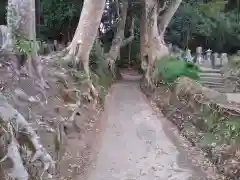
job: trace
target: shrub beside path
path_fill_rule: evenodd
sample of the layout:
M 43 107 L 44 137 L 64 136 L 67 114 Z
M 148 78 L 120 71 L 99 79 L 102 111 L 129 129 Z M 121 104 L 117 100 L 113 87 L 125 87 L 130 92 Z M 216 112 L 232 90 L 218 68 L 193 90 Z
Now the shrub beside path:
M 190 180 L 205 179 L 206 175 L 198 168 L 194 166 L 188 158 L 187 154 L 181 146 L 178 139 L 178 135 L 173 126 L 168 123 L 160 113 L 160 116 L 156 115 L 148 101 L 142 93 L 136 80 L 128 81 L 131 79 L 137 79 L 128 74 L 126 79 L 114 85 L 106 103 L 107 122 L 105 131 L 103 135 L 102 142 L 96 163 L 92 172 L 89 177 L 89 180 L 172 180 Z

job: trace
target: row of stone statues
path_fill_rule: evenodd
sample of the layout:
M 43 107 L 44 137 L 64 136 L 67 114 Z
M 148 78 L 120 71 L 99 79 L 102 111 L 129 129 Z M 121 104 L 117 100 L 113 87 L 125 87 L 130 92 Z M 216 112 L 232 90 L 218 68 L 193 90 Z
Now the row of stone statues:
M 60 43 L 56 40 L 52 41 L 37 41 L 37 47 L 39 54 L 45 54 L 55 51 L 59 51 L 65 48 L 67 46 L 65 45 Z M 4 47 L 6 45 L 7 41 L 7 32 L 8 34 L 7 26 L 3 25 L 0 25 L 0 49 Z
M 192 56 L 191 51 L 190 49 L 186 49 L 186 51 L 184 51 L 178 47 L 177 46 L 173 46 L 170 42 L 168 45 L 169 51 L 172 56 L 180 57 L 185 60 L 188 61 L 196 63 L 203 66 L 209 66 L 213 68 L 216 67 L 220 67 L 226 65 L 228 62 L 228 57 L 227 53 L 222 53 L 220 54 L 216 52 L 212 53 L 212 50 L 210 49 L 206 50 L 204 54 L 201 46 L 197 47 L 196 50 L 195 56 Z

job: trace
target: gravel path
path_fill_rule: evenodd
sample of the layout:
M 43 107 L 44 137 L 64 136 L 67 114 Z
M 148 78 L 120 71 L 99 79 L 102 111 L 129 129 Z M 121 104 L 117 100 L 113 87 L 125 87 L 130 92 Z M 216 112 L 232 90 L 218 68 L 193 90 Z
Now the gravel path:
M 106 129 L 103 135 L 102 143 L 94 169 L 90 175 L 88 180 L 201 180 L 205 179 L 205 174 L 196 167 L 191 164 L 183 150 L 176 139 L 178 139 L 176 134 L 173 130 L 172 126 L 167 123 L 164 117 L 156 115 L 146 99 L 140 90 L 136 81 L 124 81 L 117 84 L 112 88 L 112 92 L 107 103 L 107 108 L 106 112 L 108 117 L 107 121 Z

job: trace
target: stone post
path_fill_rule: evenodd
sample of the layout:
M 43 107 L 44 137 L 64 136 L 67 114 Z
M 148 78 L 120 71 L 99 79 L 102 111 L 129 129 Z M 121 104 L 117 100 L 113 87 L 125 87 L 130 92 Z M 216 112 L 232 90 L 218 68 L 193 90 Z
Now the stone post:
M 199 45 L 196 49 L 196 62 L 199 64 L 203 64 L 202 50 L 202 47 L 200 46 Z

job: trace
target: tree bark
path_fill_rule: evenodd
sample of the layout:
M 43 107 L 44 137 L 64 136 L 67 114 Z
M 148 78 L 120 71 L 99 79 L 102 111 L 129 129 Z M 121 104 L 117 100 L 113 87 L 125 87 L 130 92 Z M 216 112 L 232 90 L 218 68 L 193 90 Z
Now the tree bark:
M 147 53 L 148 60 L 145 77 L 151 86 L 151 72 L 153 72 L 153 70 L 156 60 L 159 60 L 165 56 L 169 55 L 169 51 L 164 41 L 164 35 L 166 28 L 168 25 L 172 17 L 176 11 L 182 0 L 176 0 L 168 9 L 168 10 L 163 13 L 161 22 L 160 27 L 162 27 L 161 30 L 161 34 L 159 34 L 158 25 L 158 21 L 159 11 L 161 10 L 157 1 L 153 0 L 145 0 L 146 10 L 147 24 L 146 33 L 148 38 L 147 45 L 148 48 Z
M 6 169 L 10 178 L 14 179 L 19 180 L 28 180 L 29 176 L 19 150 L 22 146 L 26 145 L 28 149 L 33 152 L 31 162 L 38 160 L 41 162 L 44 167 L 44 172 L 50 168 L 54 168 L 54 163 L 51 157 L 43 147 L 39 140 L 39 138 L 33 129 L 30 125 L 20 113 L 9 104 L 4 96 L 0 92 L 0 126 L 1 132 L 5 133 L 1 135 L 0 148 L 4 147 L 3 140 L 2 142 L 3 135 L 8 137 L 8 143 L 6 144 L 6 150 L 4 154 L 0 154 L 1 158 L 0 163 L 3 164 L 7 161 L 9 161 L 12 163 L 12 167 L 7 167 L 10 169 Z M 1 171 L 3 167 L 1 165 L 0 169 Z M 2 148 L 0 152 L 2 153 Z
M 41 84 L 43 88 L 48 87 L 45 82 L 42 75 L 42 69 L 39 57 L 37 53 L 36 33 L 35 6 L 35 0 L 8 0 L 8 11 L 7 15 L 8 31 L 8 42 L 6 47 L 7 49 L 12 51 L 16 51 L 16 43 L 15 45 L 16 40 L 21 40 L 26 42 L 31 45 L 31 48 L 29 49 L 29 53 L 25 54 L 27 55 L 27 59 L 29 71 L 30 76 L 34 76 L 32 71 L 33 69 L 37 77 L 41 82 L 39 83 Z M 28 50 L 26 47 L 20 47 L 20 48 Z
M 90 87 L 94 96 L 97 96 L 97 92 L 92 83 L 90 79 L 89 58 L 90 52 L 93 46 L 98 30 L 101 20 L 105 5 L 106 0 L 98 0 L 98 3 L 94 0 L 85 0 L 83 6 L 79 22 L 72 41 L 68 48 L 69 50 L 67 57 L 74 57 L 75 55 L 75 60 L 78 66 L 80 62 L 82 62 L 84 70 L 87 76 L 89 84 Z
M 172 2 L 166 10 L 164 14 L 160 17 L 159 29 L 160 37 L 163 38 L 164 38 L 164 36 L 166 29 L 170 22 L 173 16 L 177 10 L 180 5 L 182 1 L 183 0 L 174 0 L 176 1 Z
M 147 55 L 148 57 L 147 51 L 148 47 L 147 46 L 147 42 L 148 40 L 146 30 L 147 27 L 146 20 L 147 22 L 146 17 L 146 11 L 145 2 L 142 2 L 141 16 L 140 23 L 140 47 L 141 63 L 141 67 L 145 72 L 147 65 Z
M 125 46 L 134 39 L 134 19 L 132 19 L 132 23 L 130 31 L 131 31 L 131 36 L 125 39 L 124 31 L 125 29 L 127 15 L 128 7 L 128 1 L 123 1 L 121 6 L 120 4 L 120 20 L 118 25 L 116 34 L 112 42 L 112 44 L 108 53 L 106 57 L 106 61 L 109 63 L 111 71 L 115 77 L 115 63 L 120 53 L 120 48 Z
M 164 42 L 164 39 L 159 36 L 158 30 L 158 26 L 157 22 L 158 18 L 158 2 L 154 0 L 145 0 L 146 6 L 147 26 L 147 31 L 146 31 L 148 38 L 147 44 L 148 48 L 148 60 L 146 72 L 145 76 L 149 84 L 152 85 L 151 80 L 151 72 L 153 72 L 153 68 L 155 64 L 156 60 L 158 60 L 165 56 L 169 54 L 168 49 Z

